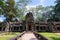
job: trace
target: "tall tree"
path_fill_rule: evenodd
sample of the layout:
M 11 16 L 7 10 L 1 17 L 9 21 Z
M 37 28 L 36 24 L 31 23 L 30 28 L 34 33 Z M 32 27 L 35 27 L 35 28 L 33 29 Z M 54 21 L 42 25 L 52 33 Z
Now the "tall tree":
M 26 8 L 27 5 L 29 4 L 30 0 L 19 0 L 17 3 L 18 9 L 17 13 L 18 11 L 18 18 L 20 18 L 20 20 L 25 20 L 25 17 L 24 16 L 27 9 Z
M 4 12 L 7 14 L 5 14 L 7 21 L 12 21 L 12 18 L 15 17 L 16 13 L 15 2 L 14 0 L 7 0 L 6 5 L 4 9 Z
M 3 9 L 3 14 L 6 18 L 7 23 L 6 21 L 7 24 L 6 29 L 5 29 L 8 33 L 9 29 L 10 27 L 11 29 L 10 24 L 10 23 L 15 16 L 16 14 L 15 2 L 14 0 L 8 0 L 4 3 L 6 4 L 2 7 Z
M 6 17 L 7 21 L 12 21 L 12 18 L 15 17 L 16 13 L 15 2 L 14 0 L 10 0 L 4 1 L 6 0 L 0 0 L 0 14 L 2 14 Z
M 2 14 L 3 10 L 3 6 L 5 5 L 4 0 L 0 0 L 0 14 Z
M 54 19 L 55 17 L 55 21 L 60 21 L 60 0 L 56 0 L 56 4 L 54 10 L 55 12 Z
M 60 13 L 60 0 L 56 0 L 55 11 L 55 13 Z

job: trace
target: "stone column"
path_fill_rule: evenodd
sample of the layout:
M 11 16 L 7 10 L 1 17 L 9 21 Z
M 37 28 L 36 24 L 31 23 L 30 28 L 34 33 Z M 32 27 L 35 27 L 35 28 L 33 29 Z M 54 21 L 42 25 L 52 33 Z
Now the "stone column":
M 40 25 L 39 27 L 39 32 L 40 30 Z
M 34 31 L 34 24 L 31 25 L 32 31 Z
M 20 25 L 19 27 L 19 32 L 20 30 Z
M 36 30 L 36 25 L 35 27 L 35 32 Z
M 12 31 L 14 31 L 14 27 L 12 27 Z
M 26 23 L 26 31 L 28 31 L 28 25 Z

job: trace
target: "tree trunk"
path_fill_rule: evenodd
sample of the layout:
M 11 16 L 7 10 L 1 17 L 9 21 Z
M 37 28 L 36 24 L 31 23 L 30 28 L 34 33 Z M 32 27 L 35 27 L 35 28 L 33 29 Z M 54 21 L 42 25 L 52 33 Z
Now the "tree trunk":
M 5 29 L 5 32 L 9 33 L 9 23 L 8 21 Z

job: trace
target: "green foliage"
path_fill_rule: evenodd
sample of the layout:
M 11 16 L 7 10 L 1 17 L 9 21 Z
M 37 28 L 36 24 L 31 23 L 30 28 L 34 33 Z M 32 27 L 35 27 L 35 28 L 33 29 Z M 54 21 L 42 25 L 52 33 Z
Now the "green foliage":
M 29 0 L 19 0 L 17 3 L 16 8 L 17 6 L 17 16 L 20 20 L 24 21 L 25 20 L 25 16 L 24 16 L 27 9 L 26 10 L 26 5 L 31 1 Z
M 55 11 L 55 13 L 60 13 L 60 0 L 56 0 L 56 4 L 54 9 Z
M 4 0 L 0 0 L 0 13 L 1 15 L 3 11 L 2 7 L 4 6 Z
M 60 13 L 60 0 L 56 0 L 56 4 L 57 3 L 55 6 L 55 13 Z
M 14 1 L 16 0 L 10 0 L 4 1 L 6 0 L 0 0 L 0 14 L 3 14 L 6 18 L 7 21 L 12 21 L 12 19 L 17 17 L 21 20 L 25 20 L 24 14 L 25 15 L 24 13 L 26 12 L 26 5 L 31 1 L 27 0 L 20 0 L 17 2 Z
M 53 10 L 54 6 L 50 6 L 44 7 L 40 5 L 41 6 L 37 6 L 36 11 L 35 10 L 36 14 L 37 20 L 42 21 L 47 21 L 48 19 L 52 19 L 53 15 L 52 12 L 55 12 Z
M 4 12 L 7 13 L 5 15 L 7 19 L 7 21 L 12 21 L 12 20 L 15 16 L 16 15 L 16 11 L 14 5 L 15 7 L 15 1 L 13 0 L 7 0 L 7 4 L 6 2 L 7 6 L 6 4 Z
M 60 21 L 60 0 L 56 0 L 56 4 L 54 10 L 55 14 L 54 17 L 55 21 Z
M 0 0 L 0 13 L 1 13 L 5 16 L 7 21 L 9 21 L 13 20 L 11 19 L 14 18 L 16 14 L 15 2 L 14 0 L 8 0 L 5 2 L 4 0 Z M 8 19 L 9 19 L 10 20 L 8 20 Z
M 58 33 L 54 33 L 42 32 L 43 33 L 38 33 L 45 37 L 49 40 L 60 40 L 60 35 Z
M 0 40 L 8 40 L 8 39 L 13 37 L 21 33 L 17 32 L 13 32 L 13 34 L 11 31 L 8 35 L 5 35 L 1 36 L 1 34 L 8 34 L 6 33 L 1 33 L 0 35 Z

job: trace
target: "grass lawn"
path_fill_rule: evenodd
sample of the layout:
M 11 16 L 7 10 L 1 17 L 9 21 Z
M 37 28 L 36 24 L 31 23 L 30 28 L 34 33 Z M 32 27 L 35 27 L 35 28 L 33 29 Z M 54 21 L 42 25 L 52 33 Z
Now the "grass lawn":
M 15 35 L 20 34 L 18 32 L 14 32 L 14 33 L 7 35 L 0 35 L 0 40 L 7 40 L 12 37 L 17 36 Z
M 41 32 L 38 33 L 45 37 L 49 39 L 50 40 L 60 40 L 60 35 L 59 35 L 55 33 L 53 33 L 43 32 L 39 33 Z M 7 40 L 12 37 L 17 36 L 15 35 L 19 34 L 19 32 L 14 32 L 13 34 L 5 35 L 0 36 L 0 40 Z
M 56 34 L 58 33 L 53 33 L 41 32 L 43 33 L 38 33 L 45 37 L 49 39 L 50 40 L 60 40 L 60 35 Z

